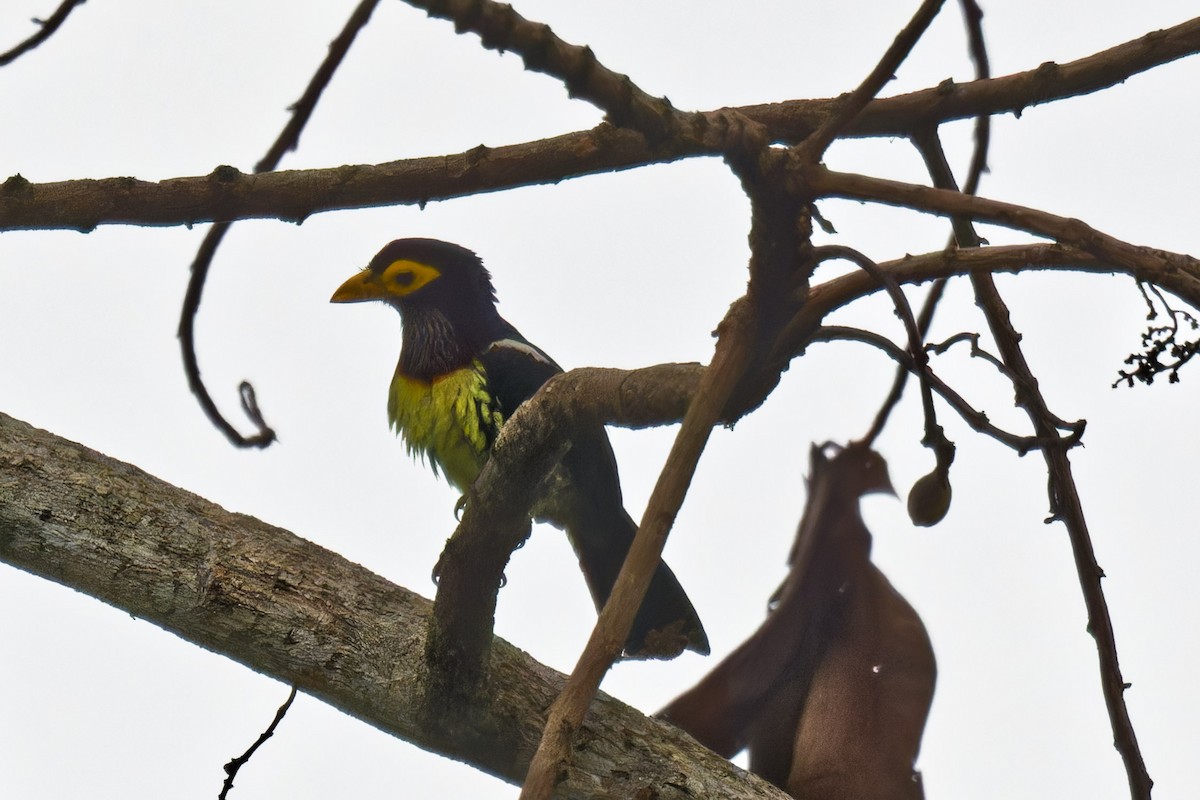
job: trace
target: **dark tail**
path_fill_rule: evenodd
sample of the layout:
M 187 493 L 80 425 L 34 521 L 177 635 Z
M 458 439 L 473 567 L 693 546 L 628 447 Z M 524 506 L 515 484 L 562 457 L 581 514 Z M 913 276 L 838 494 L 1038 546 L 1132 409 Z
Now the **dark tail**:
M 569 476 L 570 515 L 563 521 L 598 610 L 607 600 L 636 533 L 636 525 L 623 507 L 615 460 L 606 435 L 601 428 L 599 436 L 577 437 L 562 462 Z M 707 655 L 711 650 L 701 622 L 688 596 L 668 566 L 660 561 L 626 642 L 625 655 L 634 658 L 671 658 L 688 649 Z

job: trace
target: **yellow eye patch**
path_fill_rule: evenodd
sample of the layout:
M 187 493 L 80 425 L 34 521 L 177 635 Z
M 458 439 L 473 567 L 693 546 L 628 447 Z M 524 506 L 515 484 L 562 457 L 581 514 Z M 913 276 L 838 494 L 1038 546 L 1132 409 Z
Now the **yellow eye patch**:
M 404 296 L 415 292 L 441 275 L 440 271 L 434 267 L 424 263 L 406 259 L 393 261 L 383 272 L 380 278 L 391 294 Z

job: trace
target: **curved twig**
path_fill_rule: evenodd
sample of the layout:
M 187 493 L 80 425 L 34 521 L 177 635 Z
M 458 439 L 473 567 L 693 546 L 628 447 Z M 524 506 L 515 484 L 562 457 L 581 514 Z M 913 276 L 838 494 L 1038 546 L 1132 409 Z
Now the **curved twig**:
M 244 436 L 221 414 L 201 377 L 196 353 L 194 327 L 205 282 L 216 249 L 229 227 L 229 223 L 216 223 L 206 234 L 191 265 L 191 274 L 184 298 L 177 335 L 180 341 L 181 355 L 189 387 L 208 419 L 234 446 L 261 448 L 269 446 L 276 438 L 274 431 L 268 426 L 259 411 L 253 386 L 245 380 L 239 386 L 243 409 L 258 431 L 250 436 Z
M 893 276 L 885 272 L 873 261 L 854 249 L 842 246 L 825 246 L 814 249 L 814 255 L 818 260 L 835 259 L 849 260 L 878 281 L 891 297 L 897 315 L 903 323 L 909 343 L 909 350 L 921 388 L 925 430 L 925 443 L 939 452 L 952 448 L 937 421 L 928 379 L 928 357 L 923 344 L 923 334 L 906 297 Z M 878 416 L 861 441 L 869 447 L 879 434 L 886 418 Z
M 930 369 L 927 374 L 930 387 L 975 431 L 994 439 L 1012 449 L 1022 456 L 1048 444 L 1061 442 L 1067 447 L 1074 447 L 1080 442 L 1085 426 L 1082 422 L 1070 428 L 1070 432 L 1066 436 L 1054 435 L 1050 437 L 1034 436 L 1024 436 L 1003 430 L 992 423 L 985 412 L 978 410 Z M 866 344 L 879 349 L 905 370 L 917 374 L 918 368 L 910 353 L 894 344 L 891 340 L 876 333 L 857 328 L 841 326 L 822 326 L 816 330 L 810 341 L 814 343 L 842 341 L 851 341 Z
M 965 341 L 970 343 L 971 347 L 970 356 L 974 358 L 980 358 L 995 367 L 1005 378 L 1012 380 L 1013 378 L 1005 364 L 997 357 L 980 346 L 979 342 L 980 334 L 971 332 L 959 332 L 940 342 L 926 344 L 926 349 L 930 352 L 940 355 L 946 352 L 956 344 Z
M 182 357 L 189 386 L 209 420 L 236 446 L 262 448 L 269 446 L 276 438 L 274 431 L 267 425 L 258 407 L 254 387 L 246 380 L 239 385 L 242 409 L 258 431 L 252 436 L 244 436 L 221 414 L 200 375 L 194 340 L 194 326 L 207 276 L 218 248 L 232 222 L 217 222 L 207 232 L 192 262 L 191 272 L 182 307 L 178 332 Z M 330 46 L 330 51 L 314 75 L 301 98 L 293 107 L 293 115 L 264 157 L 256 166 L 257 173 L 273 170 L 286 152 L 293 149 L 316 104 L 358 33 L 366 25 L 379 0 L 361 0 L 339 35 Z M 220 181 L 223 175 L 219 170 L 216 176 Z
M 39 25 L 39 30 L 31 36 L 4 53 L 0 53 L 0 67 L 8 65 L 26 53 L 38 47 L 50 38 L 59 28 L 75 8 L 83 4 L 87 0 L 64 0 L 52 15 L 44 20 L 38 19 L 33 20 L 35 24 Z

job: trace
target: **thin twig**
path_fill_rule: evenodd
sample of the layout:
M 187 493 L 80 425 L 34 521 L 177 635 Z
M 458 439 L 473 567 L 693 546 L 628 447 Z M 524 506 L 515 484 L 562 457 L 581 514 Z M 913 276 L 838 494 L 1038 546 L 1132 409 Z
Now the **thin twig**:
M 295 150 L 301 133 L 312 114 L 319 99 L 341 63 L 357 35 L 368 22 L 380 0 L 361 0 L 337 38 L 329 45 L 329 53 L 314 74 L 300 99 L 290 107 L 292 116 L 274 143 L 261 160 L 255 165 L 255 172 L 267 172 L 275 169 L 285 153 Z
M 968 34 L 968 48 L 975 67 L 975 80 L 984 80 L 990 77 L 990 66 L 982 25 L 983 12 L 974 0 L 959 0 Z M 973 152 L 963 192 L 967 194 L 975 194 L 983 173 L 987 170 L 987 157 L 990 139 L 990 114 L 979 114 L 975 119 Z M 882 431 L 892 411 L 902 396 L 910 372 L 902 368 L 897 370 L 892 387 L 877 413 L 876 418 L 865 440 L 870 442 Z M 941 278 L 934 282 L 926 296 L 918 320 L 918 325 L 922 338 L 927 336 L 937 307 L 944 295 L 947 279 Z
M 975 80 L 980 81 L 991 78 L 990 63 L 982 26 L 983 12 L 975 0 L 960 0 L 965 25 L 968 37 L 968 49 L 975 67 Z M 987 171 L 987 161 L 990 138 L 990 114 L 980 114 L 975 117 L 974 136 L 974 146 L 971 159 L 963 186 L 963 194 L 976 194 L 983 173 Z
M 297 694 L 297 687 L 293 685 L 286 700 L 279 708 L 269 726 L 244 753 L 228 762 L 223 768 L 227 775 L 224 781 L 218 800 L 225 800 L 229 791 L 232 789 L 234 780 L 239 771 L 253 756 L 257 749 L 273 736 L 275 730 L 290 708 Z
M 739 303 L 727 315 L 711 366 L 704 371 L 698 391 L 687 411 L 665 465 L 652 492 L 643 520 L 610 596 L 568 681 L 549 711 L 546 727 L 521 793 L 522 800 L 545 800 L 551 796 L 561 769 L 569 760 L 572 742 L 607 670 L 620 652 L 655 567 L 710 434 L 751 359 L 757 326 L 748 303 Z
M 909 350 L 921 388 L 925 433 L 924 441 L 938 452 L 952 452 L 953 446 L 946 438 L 942 429 L 937 423 L 929 380 L 928 356 L 923 344 L 923 334 L 906 297 L 893 276 L 881 270 L 877 264 L 858 251 L 842 246 L 827 246 L 814 249 L 814 256 L 818 261 L 835 258 L 849 260 L 881 283 L 893 301 L 897 315 L 902 321 L 908 338 Z M 876 422 L 862 439 L 862 443 L 869 447 L 880 431 L 878 416 Z
M 986 413 L 977 409 L 929 368 L 928 373 L 929 385 L 974 431 L 986 435 L 1011 448 L 1022 456 L 1047 444 L 1061 442 L 1067 447 L 1075 447 L 1080 441 L 1085 427 L 1082 422 L 1071 428 L 1066 436 L 1055 435 L 1051 437 L 1024 436 L 1003 430 L 992 423 Z M 878 349 L 890 357 L 899 367 L 915 374 L 917 370 L 916 364 L 909 353 L 881 335 L 861 329 L 842 326 L 822 326 L 816 330 L 809 341 L 813 343 L 843 341 L 851 341 L 867 344 Z
M 864 443 L 870 444 L 881 434 L 892 412 L 902 397 L 910 371 L 902 367 L 897 369 L 892 386 L 881 405 L 871 426 L 862 439 Z M 921 341 L 927 336 L 935 311 L 943 296 L 947 282 L 946 277 L 935 280 L 926 296 L 916 322 Z
M 980 346 L 979 341 L 980 337 L 979 333 L 961 332 L 951 336 L 940 342 L 926 344 L 926 349 L 930 352 L 940 355 L 946 352 L 957 343 L 965 341 L 970 343 L 971 347 L 970 355 L 974 358 L 980 358 L 994 366 L 1000 373 L 1010 380 L 1014 379 L 1007 367 L 999 358 Z
M 189 386 L 209 420 L 234 446 L 265 448 L 277 438 L 259 412 L 253 385 L 243 380 L 239 386 L 243 409 L 258 431 L 250 436 L 244 436 L 221 414 L 201 378 L 195 346 L 194 324 L 207 274 L 217 247 L 231 223 L 216 223 L 207 232 L 193 261 L 190 280 L 186 289 L 178 332 L 183 363 Z
M 24 54 L 38 47 L 51 37 L 59 28 L 75 8 L 83 4 L 87 0 L 63 0 L 59 7 L 46 20 L 34 19 L 33 22 L 39 26 L 39 30 L 34 34 L 8 51 L 0 54 L 0 67 L 8 65 Z
M 924 0 L 908 24 L 901 30 L 875 67 L 855 90 L 839 99 L 835 110 L 812 135 L 797 146 L 797 153 L 801 158 L 815 162 L 820 160 L 830 144 L 864 109 L 889 81 L 894 80 L 896 72 L 941 9 L 945 0 Z
M 216 251 L 232 222 L 215 222 L 207 232 L 192 262 L 178 329 L 182 357 L 189 386 L 209 420 L 234 446 L 265 448 L 275 440 L 276 434 L 266 423 L 258 407 L 254 387 L 247 381 L 242 381 L 239 387 L 242 409 L 258 431 L 252 436 L 244 436 L 220 413 L 200 374 L 194 339 L 194 327 L 204 288 Z M 366 25 L 379 0 L 362 0 L 352 13 L 339 36 L 331 43 L 329 52 L 309 83 L 301 99 L 293 107 L 293 115 L 264 157 L 256 166 L 256 173 L 274 170 L 284 153 L 293 149 L 315 106 L 360 30 Z
M 1124 698 L 1126 683 L 1120 668 L 1112 623 L 1101 582 L 1105 572 L 1098 565 L 1066 447 L 1057 441 L 1041 447 L 1048 469 L 1048 487 L 1051 516 L 1048 521 L 1061 520 L 1066 526 L 1088 617 L 1087 629 L 1096 642 L 1102 688 L 1116 747 L 1124 763 L 1132 800 L 1149 800 L 1153 783 L 1146 768 Z M 1025 409 L 1039 438 L 1051 435 L 1060 420 L 1050 412 L 1020 346 L 1021 334 L 1012 326 L 1009 310 L 989 273 L 971 274 L 978 304 L 983 311 L 1002 359 L 1014 377 L 1017 404 Z M 939 142 L 934 136 L 918 143 L 935 185 L 952 191 L 956 188 L 954 178 Z M 962 246 L 977 246 L 979 241 L 969 220 L 955 216 L 955 229 Z

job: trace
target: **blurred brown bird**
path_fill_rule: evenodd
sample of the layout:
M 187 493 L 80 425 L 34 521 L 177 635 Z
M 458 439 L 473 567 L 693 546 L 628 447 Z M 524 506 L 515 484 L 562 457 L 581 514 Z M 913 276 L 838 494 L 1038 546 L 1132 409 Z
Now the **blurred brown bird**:
M 748 748 L 751 770 L 797 797 L 866 800 L 913 800 L 924 795 L 913 766 L 931 701 L 936 670 L 931 646 L 920 618 L 869 559 L 872 538 L 861 517 L 858 499 L 869 492 L 894 493 L 883 458 L 856 442 L 827 457 L 822 448 L 812 448 L 808 501 L 789 560 L 791 571 L 773 598 L 774 606 L 762 626 L 699 683 L 658 713 L 726 758 Z

